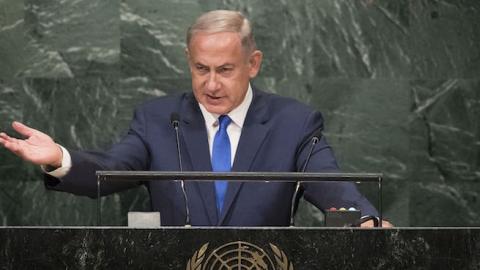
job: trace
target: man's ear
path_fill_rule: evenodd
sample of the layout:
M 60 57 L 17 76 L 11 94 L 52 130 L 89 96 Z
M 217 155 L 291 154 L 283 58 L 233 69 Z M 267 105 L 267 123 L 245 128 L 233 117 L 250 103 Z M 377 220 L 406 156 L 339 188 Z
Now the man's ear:
M 184 53 L 185 51 L 185 56 L 187 57 L 187 61 L 188 59 L 189 61 L 190 55 L 188 48 L 189 47 L 185 48 Z
M 250 55 L 249 60 L 249 75 L 251 79 L 252 79 L 257 76 L 258 73 L 260 69 L 263 57 L 263 53 L 259 50 L 256 50 Z

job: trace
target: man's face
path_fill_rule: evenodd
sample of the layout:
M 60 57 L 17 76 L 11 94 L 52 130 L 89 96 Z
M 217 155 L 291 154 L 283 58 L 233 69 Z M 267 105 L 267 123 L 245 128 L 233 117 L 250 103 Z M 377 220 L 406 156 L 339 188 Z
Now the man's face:
M 198 33 L 193 36 L 188 46 L 187 55 L 192 78 L 192 88 L 197 101 L 203 105 L 208 112 L 219 114 L 227 114 L 239 105 L 243 100 L 248 89 L 249 80 L 256 76 L 259 70 L 262 58 L 262 54 L 259 50 L 252 53 L 248 53 L 242 48 L 239 34 L 230 32 L 222 32 L 213 34 L 203 33 Z

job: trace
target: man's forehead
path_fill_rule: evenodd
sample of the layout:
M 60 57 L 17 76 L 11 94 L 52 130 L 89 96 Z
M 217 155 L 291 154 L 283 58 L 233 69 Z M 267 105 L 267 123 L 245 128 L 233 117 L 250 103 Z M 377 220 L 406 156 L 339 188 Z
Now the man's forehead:
M 234 63 L 226 62 L 222 64 L 220 64 L 214 65 L 217 67 L 234 67 L 235 65 Z M 194 64 L 196 65 L 205 66 L 209 66 L 209 64 L 208 63 L 204 63 L 201 61 L 195 61 Z
M 244 54 L 239 37 L 236 33 L 228 32 L 223 32 L 221 33 L 210 34 L 206 33 L 198 34 L 192 38 L 189 48 L 190 59 L 196 64 L 200 64 L 208 66 L 221 66 L 229 64 L 233 65 L 235 63 L 239 61 L 239 57 L 244 57 Z
M 192 63 L 195 65 L 214 68 L 225 67 L 234 67 L 235 65 L 235 61 L 234 57 L 225 56 L 217 55 L 212 56 L 204 55 L 200 55 L 194 56 L 191 59 Z

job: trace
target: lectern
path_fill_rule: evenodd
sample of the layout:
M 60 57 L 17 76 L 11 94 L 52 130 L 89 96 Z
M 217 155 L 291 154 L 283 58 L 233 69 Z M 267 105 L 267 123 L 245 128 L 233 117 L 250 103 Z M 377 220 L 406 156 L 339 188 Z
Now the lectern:
M 352 228 L 335 228 L 267 227 L 257 228 L 235 227 L 162 227 L 158 229 L 139 229 L 124 227 L 6 227 L 0 228 L 0 269 L 142 269 L 195 270 L 233 270 L 254 269 L 259 270 L 376 269 L 480 269 L 480 228 L 374 228 L 370 229 Z M 99 172 L 97 185 L 100 190 L 103 181 L 131 181 L 135 179 L 162 181 L 181 180 L 210 181 L 214 179 L 223 179 L 235 181 L 316 181 L 320 179 L 332 181 L 372 181 L 378 183 L 381 193 L 381 175 L 376 174 L 362 175 L 352 174 L 244 173 L 176 172 Z M 98 209 L 98 221 L 101 225 L 101 211 Z

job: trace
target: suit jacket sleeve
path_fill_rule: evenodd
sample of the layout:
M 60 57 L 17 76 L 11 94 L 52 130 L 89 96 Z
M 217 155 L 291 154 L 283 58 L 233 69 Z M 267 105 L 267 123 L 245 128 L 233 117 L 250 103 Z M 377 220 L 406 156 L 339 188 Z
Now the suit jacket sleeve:
M 145 130 L 145 119 L 143 110 L 137 109 L 135 113 L 128 132 L 120 142 L 116 144 L 108 151 L 104 152 L 82 151 L 70 151 L 72 159 L 72 167 L 69 173 L 65 177 L 58 179 L 46 174 L 44 175 L 45 185 L 47 189 L 67 192 L 79 195 L 89 196 L 93 198 L 97 197 L 97 181 L 95 173 L 98 170 L 146 170 L 149 166 L 149 155 L 144 138 Z M 141 183 L 136 182 L 110 182 L 101 184 L 101 195 L 106 195 L 136 186 Z

